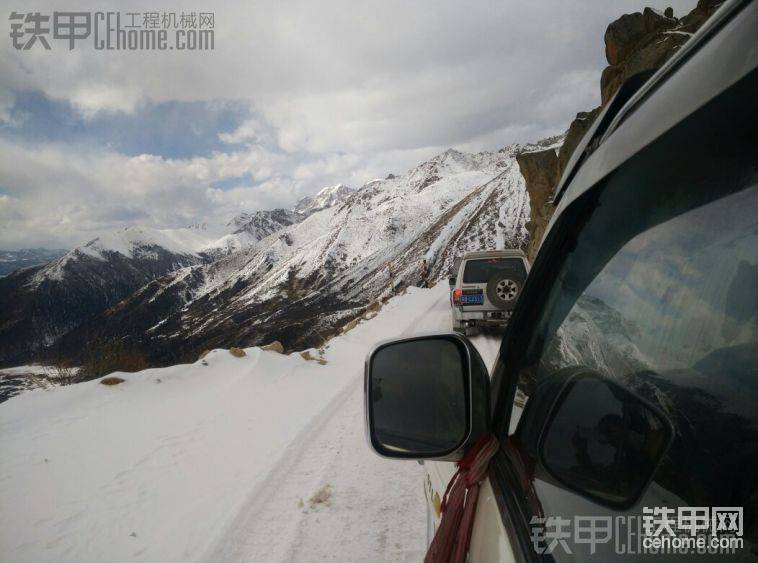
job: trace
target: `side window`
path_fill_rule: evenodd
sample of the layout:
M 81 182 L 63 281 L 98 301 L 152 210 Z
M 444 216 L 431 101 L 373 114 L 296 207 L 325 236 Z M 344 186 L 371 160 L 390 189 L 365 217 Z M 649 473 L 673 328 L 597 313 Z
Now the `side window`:
M 606 180 L 595 192 L 574 204 L 590 210 L 581 229 L 575 230 L 575 245 L 558 269 L 556 281 L 546 295 L 542 312 L 520 365 L 508 441 L 518 452 L 531 482 L 532 513 L 570 518 L 576 514 L 640 516 L 644 507 L 743 507 L 744 555 L 758 553 L 758 279 L 758 178 L 752 149 L 731 142 L 727 159 L 714 152 L 700 158 L 695 150 L 678 161 L 664 161 L 663 154 L 676 154 L 664 144 L 638 156 Z M 564 402 L 559 415 L 555 414 L 564 392 L 577 373 L 593 375 Z M 612 543 L 596 547 L 600 560 L 611 560 L 618 555 Z M 589 554 L 589 547 L 569 541 L 574 554 Z M 559 549 L 553 555 L 557 561 L 573 557 Z M 635 499 L 631 506 L 613 506 L 625 499 Z

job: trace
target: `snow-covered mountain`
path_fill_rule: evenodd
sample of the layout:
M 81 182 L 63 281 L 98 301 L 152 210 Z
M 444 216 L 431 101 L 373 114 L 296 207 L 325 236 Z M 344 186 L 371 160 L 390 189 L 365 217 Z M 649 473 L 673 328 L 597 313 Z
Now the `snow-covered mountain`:
M 201 230 L 192 228 L 178 229 L 156 229 L 141 227 L 129 227 L 104 234 L 52 261 L 38 269 L 30 279 L 29 286 L 33 288 L 47 281 L 63 281 L 77 269 L 95 260 L 94 264 L 104 263 L 129 262 L 132 267 L 158 275 L 195 263 L 202 262 L 201 252 L 210 242 L 210 238 Z
M 0 250 L 0 277 L 11 273 L 19 269 L 39 265 L 58 258 L 68 251 L 61 249 L 33 248 L 13 251 L 11 250 Z
M 343 184 L 339 184 L 335 186 L 326 187 L 321 190 L 313 197 L 306 197 L 300 200 L 295 206 L 293 211 L 299 215 L 306 217 L 315 212 L 335 206 L 347 200 L 353 192 L 355 191 Z
M 302 216 L 292 211 L 280 209 L 258 211 L 251 213 L 243 213 L 233 218 L 227 225 L 231 232 L 203 248 L 204 252 L 217 258 L 229 253 L 255 244 L 270 235 L 301 220 Z
M 208 235 L 202 230 L 193 228 L 162 230 L 134 227 L 130 227 L 100 236 L 54 260 L 41 266 L 23 269 L 0 279 L 0 366 L 23 362 L 54 342 L 63 334 L 120 301 L 151 281 L 177 269 L 201 263 L 208 259 L 199 251 L 209 243 Z
M 250 213 L 242 213 L 233 218 L 226 226 L 231 231 L 202 250 L 215 259 L 230 253 L 256 244 L 263 239 L 274 233 L 303 220 L 314 213 L 342 203 L 355 191 L 339 183 L 337 186 L 325 187 L 312 197 L 308 196 L 298 201 L 294 208 L 290 210 L 279 208 L 272 210 L 262 210 Z
M 352 191 L 343 186 L 324 189 L 314 198 L 299 201 L 300 211 L 278 209 L 239 214 L 227 224 L 227 233 L 218 239 L 203 222 L 179 229 L 157 229 L 133 226 L 104 234 L 75 249 L 52 256 L 40 267 L 27 269 L 6 278 L 0 285 L 0 365 L 12 365 L 35 356 L 42 349 L 51 346 L 60 336 L 106 310 L 154 279 L 187 266 L 210 262 L 233 252 L 253 246 L 266 237 L 344 199 Z M 16 257 L 4 252 L 0 259 Z
M 450 149 L 401 175 L 369 182 L 340 203 L 309 215 L 302 220 L 273 232 L 253 245 L 244 246 L 208 263 L 180 269 L 145 286 L 109 311 L 107 317 L 93 320 L 85 330 L 74 330 L 60 342 L 64 349 L 75 350 L 83 346 L 92 330 L 109 338 L 128 338 L 129 345 L 142 350 L 151 362 L 166 364 L 195 358 L 203 349 L 221 345 L 253 345 L 277 339 L 290 348 L 318 344 L 344 324 L 362 312 L 373 302 L 390 296 L 392 283 L 399 289 L 419 283 L 421 260 L 428 259 L 434 280 L 447 276 L 455 258 L 468 250 L 525 246 L 528 199 L 515 155 L 535 147 L 514 145 L 498 151 L 469 154 Z
M 253 345 L 277 339 L 290 348 L 318 344 L 373 303 L 391 295 L 393 286 L 398 290 L 419 283 L 421 261 L 428 260 L 433 280 L 447 276 L 455 258 L 469 250 L 526 246 L 529 201 L 515 155 L 535 149 L 540 145 L 513 145 L 495 152 L 467 153 L 450 149 L 400 175 L 372 180 L 356 191 L 339 184 L 299 203 L 294 210 L 279 209 L 238 215 L 227 226 L 228 234 L 217 240 L 205 229 L 154 230 L 134 227 L 102 236 L 43 267 L 25 270 L 0 280 L 0 307 L 4 312 L 0 328 L 0 366 L 17 365 L 35 359 L 64 356 L 76 362 L 92 339 L 114 339 L 142 352 L 151 363 L 165 364 L 194 359 L 203 350 L 214 346 Z

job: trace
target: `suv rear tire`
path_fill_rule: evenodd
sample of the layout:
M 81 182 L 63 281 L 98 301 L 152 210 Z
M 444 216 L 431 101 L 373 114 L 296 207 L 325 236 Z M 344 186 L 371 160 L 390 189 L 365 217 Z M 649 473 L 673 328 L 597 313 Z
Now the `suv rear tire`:
M 512 277 L 512 273 L 502 272 L 491 277 L 486 286 L 486 294 L 491 303 L 503 310 L 509 310 L 514 308 L 521 289 L 521 283 Z

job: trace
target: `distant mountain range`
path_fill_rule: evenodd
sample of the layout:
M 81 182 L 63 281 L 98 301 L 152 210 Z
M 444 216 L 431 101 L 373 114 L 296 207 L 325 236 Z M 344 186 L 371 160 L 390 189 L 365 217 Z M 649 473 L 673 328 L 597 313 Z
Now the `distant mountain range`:
M 0 250 L 0 277 L 7 275 L 19 269 L 43 264 L 64 255 L 67 251 L 63 249 L 32 248 L 13 251 L 5 250 Z
M 160 230 L 132 227 L 100 237 L 43 266 L 23 270 L 0 280 L 0 365 L 18 365 L 36 359 L 66 358 L 76 362 L 91 341 L 118 340 L 141 352 L 151 364 L 169 364 L 194 359 L 205 349 L 223 346 L 260 344 L 279 339 L 287 348 L 318 345 L 374 302 L 419 281 L 421 260 L 428 259 L 434 280 L 446 276 L 456 256 L 469 250 L 525 246 L 529 201 L 515 155 L 557 146 L 556 138 L 532 145 L 513 145 L 497 151 L 471 154 L 450 149 L 400 175 L 371 181 L 355 191 L 340 184 L 299 202 L 293 210 L 277 209 L 242 214 L 229 221 L 227 235 L 212 241 L 203 229 Z
M 12 365 L 52 355 L 54 359 L 70 354 L 55 345 L 60 337 L 129 296 L 144 285 L 171 272 L 190 266 L 208 263 L 243 248 L 249 248 L 272 233 L 302 220 L 311 214 L 338 203 L 352 192 L 348 187 L 324 188 L 314 198 L 308 197 L 297 203 L 297 211 L 280 209 L 245 213 L 233 218 L 227 226 L 231 232 L 219 239 L 213 239 L 202 223 L 179 229 L 155 229 L 135 226 L 108 233 L 70 251 L 52 251 L 44 249 L 1 252 L 2 264 L 17 264 L 22 259 L 25 266 L 37 266 L 23 269 L 7 267 L 10 275 L 0 279 L 0 365 Z
M 63 359 L 78 362 L 95 341 L 116 341 L 140 352 L 154 366 L 194 360 L 203 350 L 215 347 L 248 346 L 279 340 L 289 349 L 319 345 L 378 300 L 419 282 L 421 260 L 428 260 L 433 280 L 446 277 L 455 258 L 469 250 L 524 247 L 531 238 L 530 256 L 534 255 L 553 211 L 551 196 L 570 156 L 602 108 L 579 113 L 564 136 L 526 145 L 512 145 L 495 152 L 467 153 L 449 149 L 402 174 L 368 182 L 355 191 L 339 183 L 297 203 L 293 209 L 262 210 L 233 217 L 221 239 L 211 237 L 201 223 L 185 229 L 163 230 L 132 227 L 105 235 L 69 252 L 38 249 L 0 253 L 0 277 L 0 296 L 0 367 L 26 364 L 33 360 Z M 677 19 L 670 8 L 663 12 L 650 9 L 622 16 L 609 25 L 604 37 L 608 66 L 601 75 L 601 99 L 605 105 L 627 76 L 661 67 L 716 10 L 722 0 L 700 0 L 690 13 Z

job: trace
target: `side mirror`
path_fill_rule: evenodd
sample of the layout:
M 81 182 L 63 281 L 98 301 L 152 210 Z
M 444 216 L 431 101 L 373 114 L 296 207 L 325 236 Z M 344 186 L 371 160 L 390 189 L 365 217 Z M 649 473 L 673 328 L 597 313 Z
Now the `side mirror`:
M 455 286 L 456 282 L 456 277 L 454 276 L 448 277 L 449 285 L 451 287 Z
M 455 461 L 463 457 L 464 449 L 489 429 L 489 376 L 485 365 L 476 349 L 465 337 L 453 333 L 419 336 L 382 342 L 369 353 L 365 367 L 365 403 L 367 436 L 374 451 L 383 457 L 413 459 L 430 459 Z
M 538 449 L 542 464 L 549 474 L 562 485 L 599 503 L 616 508 L 627 508 L 635 504 L 644 493 L 674 436 L 673 425 L 661 410 L 614 381 L 591 370 L 577 370 L 565 383 L 558 393 L 540 437 Z

